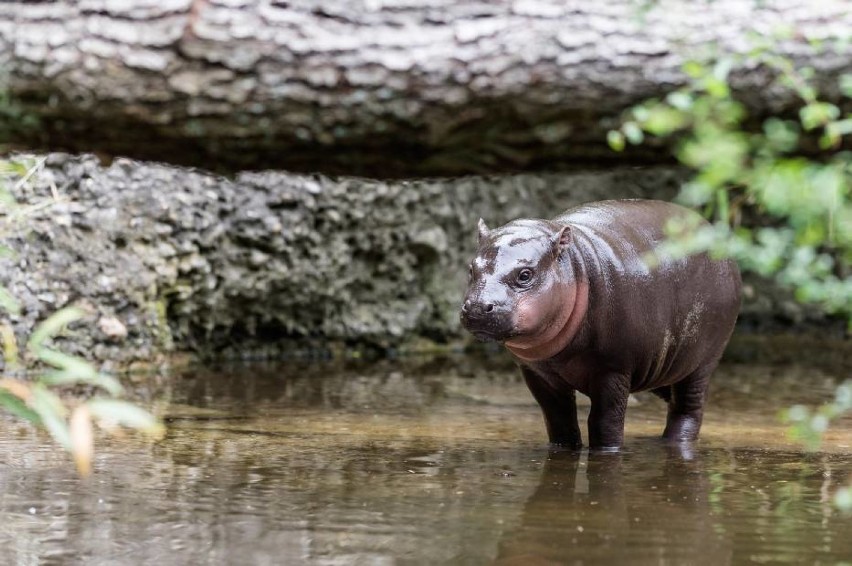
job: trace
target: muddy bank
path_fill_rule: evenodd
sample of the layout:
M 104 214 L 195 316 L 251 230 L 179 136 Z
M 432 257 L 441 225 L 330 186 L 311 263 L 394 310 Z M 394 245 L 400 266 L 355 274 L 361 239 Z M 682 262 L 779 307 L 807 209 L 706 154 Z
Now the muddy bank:
M 23 310 L 11 322 L 20 340 L 37 322 L 64 305 L 77 304 L 90 309 L 88 320 L 71 328 L 67 348 L 96 360 L 128 362 L 180 351 L 209 355 L 249 352 L 271 356 L 296 344 L 327 343 L 392 347 L 422 339 L 442 342 L 460 337 L 456 310 L 464 283 L 466 264 L 475 244 L 475 224 L 480 215 L 493 225 L 521 216 L 551 216 L 575 203 L 606 198 L 672 198 L 683 173 L 671 168 L 618 169 L 602 172 L 501 176 L 398 182 L 267 172 L 245 172 L 229 180 L 200 171 L 121 159 L 103 167 L 95 157 L 51 154 L 34 176 L 14 190 L 20 204 L 29 207 L 7 242 L 15 254 L 0 260 L 0 281 L 22 302 Z M 749 329 L 833 326 L 816 311 L 802 307 L 767 283 L 751 281 L 747 286 L 741 325 Z

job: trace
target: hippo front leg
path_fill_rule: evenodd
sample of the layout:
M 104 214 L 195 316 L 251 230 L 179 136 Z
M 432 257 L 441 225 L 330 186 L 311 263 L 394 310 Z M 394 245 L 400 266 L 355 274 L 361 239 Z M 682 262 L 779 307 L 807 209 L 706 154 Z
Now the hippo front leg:
M 629 378 L 616 375 L 611 375 L 596 380 L 596 388 L 590 392 L 591 408 L 588 421 L 590 448 L 600 450 L 618 450 L 623 443 L 625 417 L 630 388 Z
M 527 385 L 542 410 L 547 428 L 550 444 L 577 449 L 582 448 L 582 440 L 577 418 L 575 390 L 567 386 L 555 386 L 547 380 L 523 365 L 521 369 Z

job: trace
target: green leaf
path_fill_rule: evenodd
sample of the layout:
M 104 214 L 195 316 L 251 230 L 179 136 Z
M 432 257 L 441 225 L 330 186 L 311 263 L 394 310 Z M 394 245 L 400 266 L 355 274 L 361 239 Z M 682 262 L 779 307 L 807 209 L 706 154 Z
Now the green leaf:
M 728 57 L 723 57 L 716 62 L 713 68 L 713 77 L 721 82 L 726 83 L 729 75 L 734 63 L 732 58 Z
M 709 95 L 715 98 L 727 98 L 730 94 L 730 90 L 728 84 L 723 80 L 713 77 L 706 77 L 702 84 L 703 87 Z
M 832 120 L 834 120 L 840 115 L 840 111 L 838 107 L 832 104 L 823 102 L 813 102 L 803 107 L 800 111 L 800 119 L 804 128 L 810 130 L 826 124 Z
M 96 419 L 113 423 L 144 432 L 155 437 L 163 436 L 164 428 L 157 418 L 143 409 L 128 402 L 118 400 L 98 398 L 86 403 L 91 413 Z
M 648 118 L 649 112 L 649 106 L 655 106 L 658 104 L 654 103 L 655 104 L 649 104 L 637 106 L 632 109 L 633 118 L 638 122 L 644 122 Z
M 844 96 L 848 98 L 852 98 L 852 74 L 843 74 L 839 80 L 839 84 L 841 92 Z
M 622 130 L 627 139 L 631 144 L 636 145 L 641 144 L 644 139 L 644 135 L 642 130 L 636 122 L 629 121 L 623 124 Z
M 12 296 L 4 286 L 0 286 L 0 308 L 13 315 L 18 315 L 20 312 L 20 305 L 13 295 Z
M 53 337 L 62 331 L 66 325 L 77 320 L 85 316 L 85 311 L 76 307 L 66 307 L 58 311 L 39 324 L 34 330 L 28 343 L 28 350 L 34 354 L 38 355 L 38 351 L 46 340 Z
M 695 60 L 691 60 L 686 62 L 683 66 L 683 70 L 690 78 L 697 79 L 703 76 L 706 72 L 706 67 L 701 63 Z
M 12 415 L 31 422 L 37 425 L 41 424 L 41 419 L 38 414 L 27 406 L 25 402 L 7 390 L 0 388 L 0 406 Z
M 33 411 L 37 413 L 41 419 L 42 423 L 50 435 L 62 446 L 67 450 L 71 451 L 71 439 L 68 424 L 65 418 L 67 410 L 59 397 L 42 386 L 37 385 L 32 388 L 32 397 L 29 404 Z
M 852 134 L 852 118 L 848 118 L 838 121 L 832 122 L 827 125 L 827 129 L 838 137 L 847 135 Z
M 646 119 L 643 124 L 643 128 L 650 133 L 657 136 L 666 136 L 684 127 L 688 121 L 685 113 L 674 108 L 662 105 L 658 105 L 650 110 Z
M 722 189 L 717 191 L 717 200 L 716 204 L 717 208 L 717 217 L 720 222 L 724 222 L 726 225 L 730 216 L 729 207 L 729 199 L 727 190 Z
M 610 130 L 607 135 L 607 141 L 609 145 L 614 151 L 619 152 L 623 151 L 625 147 L 625 142 L 624 135 L 619 131 L 614 130 Z
M 685 92 L 681 91 L 675 91 L 667 95 L 666 100 L 670 105 L 677 109 L 685 111 L 691 109 L 693 102 L 692 96 Z
M 768 143 L 771 149 L 780 152 L 788 152 L 794 150 L 798 143 L 799 137 L 799 130 L 796 122 L 774 118 L 768 118 L 763 125 L 763 129 Z
M 47 372 L 40 381 L 49 385 L 70 385 L 84 383 L 102 388 L 115 397 L 123 392 L 123 388 L 116 378 L 99 372 L 86 360 L 47 348 L 41 348 L 38 353 L 39 359 L 55 367 L 60 371 Z

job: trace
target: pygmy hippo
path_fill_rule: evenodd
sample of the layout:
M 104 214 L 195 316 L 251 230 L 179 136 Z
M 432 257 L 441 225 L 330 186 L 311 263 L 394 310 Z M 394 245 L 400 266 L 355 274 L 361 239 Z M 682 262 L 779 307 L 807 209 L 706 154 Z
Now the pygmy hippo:
M 520 219 L 490 231 L 480 219 L 478 251 L 470 266 L 470 281 L 460 315 L 464 327 L 478 338 L 501 342 L 517 359 L 528 387 L 542 409 L 551 443 L 577 448 L 583 446 L 576 413 L 575 390 L 591 398 L 588 428 L 590 448 L 615 450 L 622 445 L 627 402 L 630 392 L 650 390 L 668 403 L 668 416 L 663 438 L 673 441 L 691 441 L 698 437 L 709 380 L 733 331 L 740 304 L 740 274 L 733 260 L 712 260 L 706 252 L 677 260 L 654 255 L 655 247 L 665 239 L 664 227 L 671 218 L 680 218 L 693 226 L 705 223 L 696 213 L 674 204 L 649 200 L 610 200 L 580 205 L 551 220 Z

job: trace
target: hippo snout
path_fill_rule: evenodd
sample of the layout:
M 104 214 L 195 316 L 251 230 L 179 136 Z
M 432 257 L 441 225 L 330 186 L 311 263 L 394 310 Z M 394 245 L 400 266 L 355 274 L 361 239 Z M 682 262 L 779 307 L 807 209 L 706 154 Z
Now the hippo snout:
M 467 299 L 461 307 L 460 318 L 463 326 L 480 340 L 495 341 L 503 341 L 511 332 L 511 312 L 507 309 L 503 309 L 491 302 L 478 301 Z
M 466 313 L 470 316 L 481 316 L 492 312 L 494 308 L 494 304 L 490 303 L 474 302 L 470 300 L 466 300 L 462 306 L 462 312 Z

